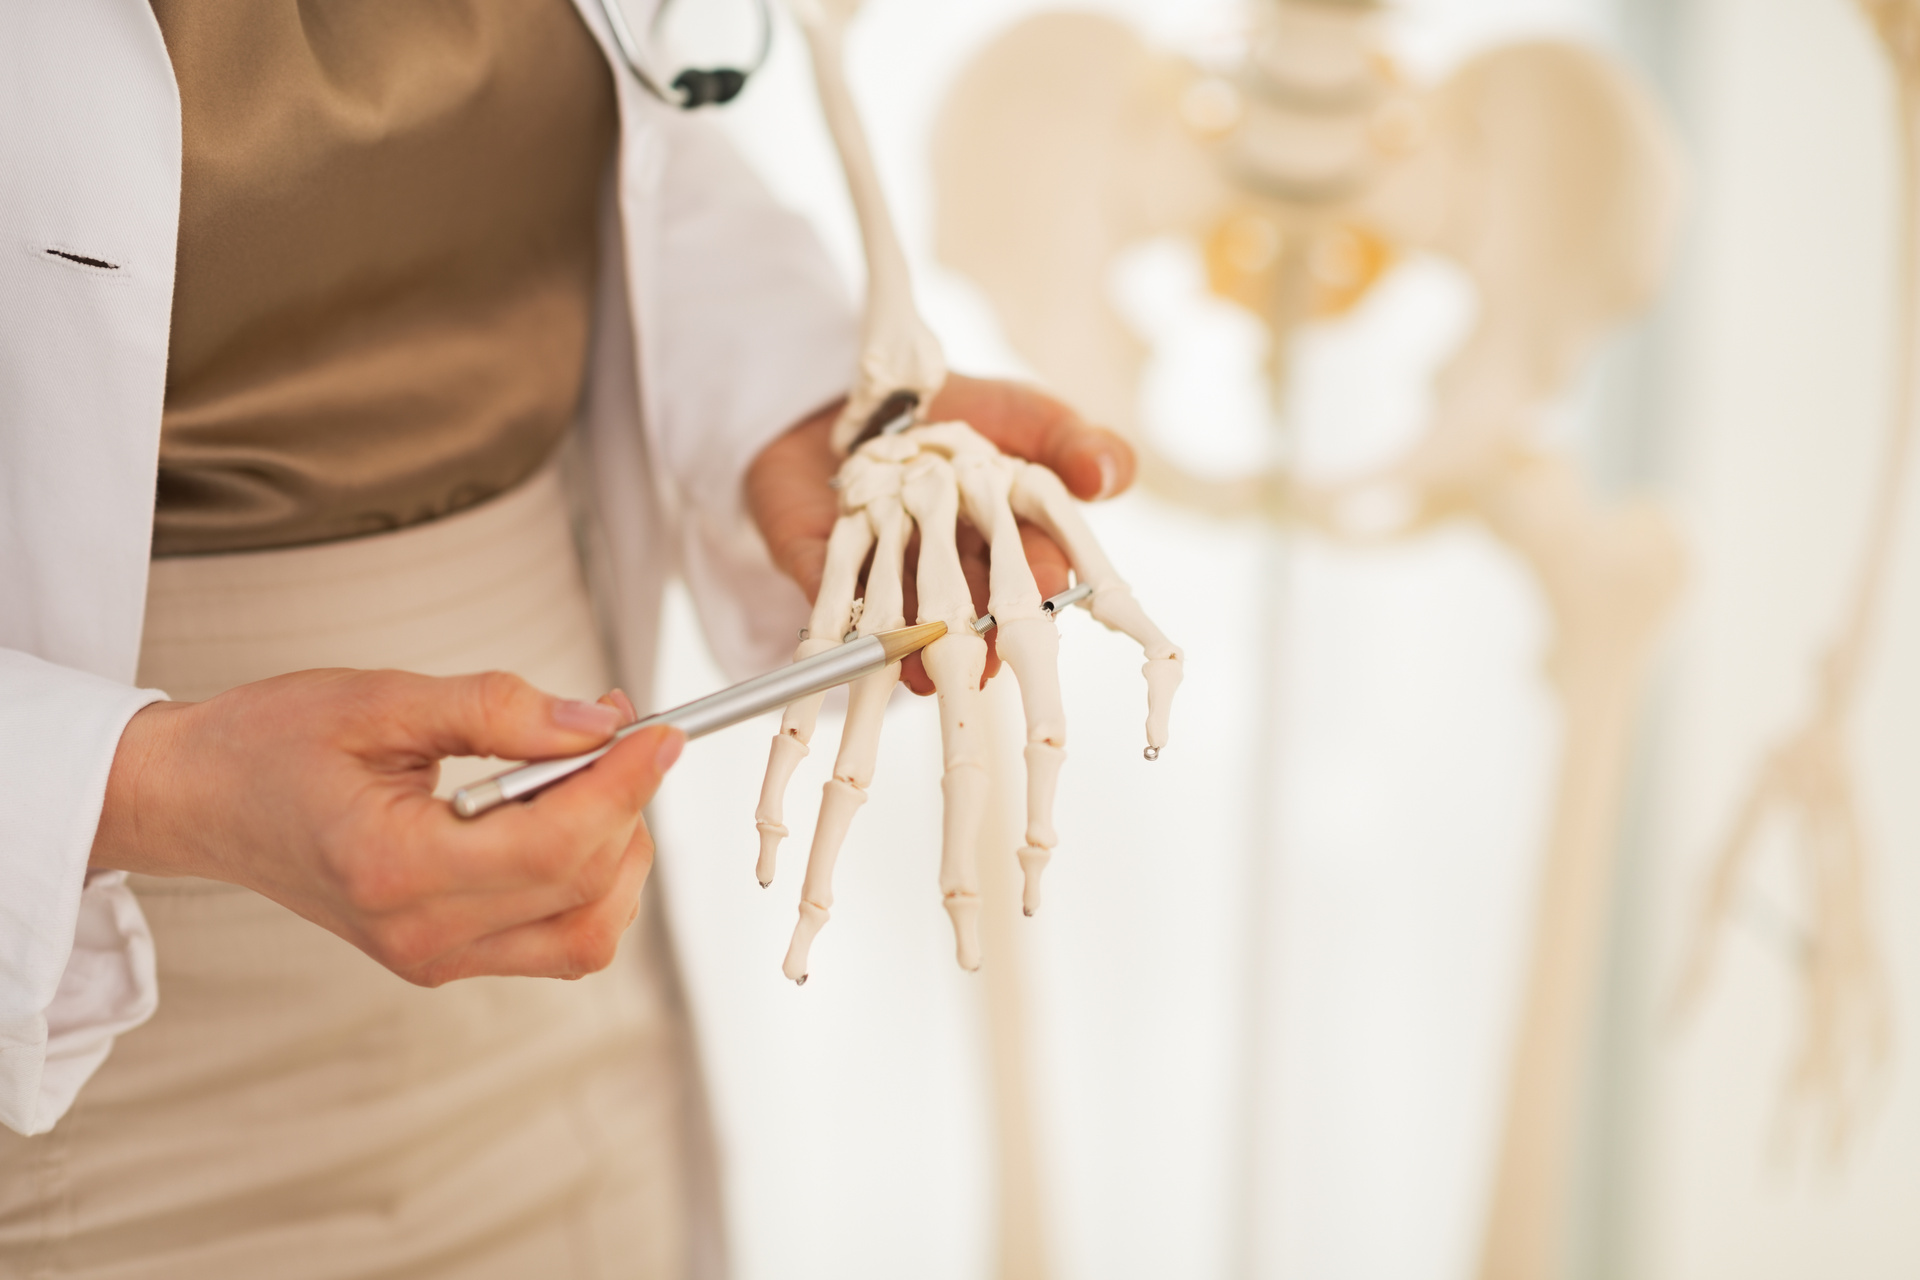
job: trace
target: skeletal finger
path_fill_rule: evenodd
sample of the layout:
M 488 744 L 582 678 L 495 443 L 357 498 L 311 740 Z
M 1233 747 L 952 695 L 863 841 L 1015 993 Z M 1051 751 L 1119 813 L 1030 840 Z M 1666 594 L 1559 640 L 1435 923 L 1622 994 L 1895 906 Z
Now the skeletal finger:
M 1026 727 L 1027 820 L 1024 843 L 1017 853 L 1023 872 L 1023 911 L 1030 916 L 1039 908 L 1041 876 L 1057 844 L 1053 812 L 1058 776 L 1065 759 L 1065 719 L 1058 672 L 1059 641 L 1056 625 L 1041 610 L 1041 593 L 1025 552 L 1025 540 L 1011 506 L 1011 488 L 1018 466 L 982 443 L 982 448 L 956 453 L 953 463 L 966 516 L 977 528 L 987 531 L 991 548 L 989 609 L 996 621 L 995 638 L 1000 655 L 1012 667 L 1020 687 Z
M 1181 680 L 1183 655 L 1148 617 L 1104 553 L 1058 478 L 1043 466 L 1021 465 L 1012 487 L 1012 505 L 1016 513 L 1042 527 L 1066 552 L 1080 578 L 1094 587 L 1089 606 L 1094 617 L 1108 627 L 1126 633 L 1142 646 L 1148 659 L 1142 670 L 1148 685 L 1149 710 L 1146 729 L 1150 759 L 1166 745 L 1172 698 Z
M 837 646 L 849 625 L 859 572 L 873 543 L 873 527 L 865 513 L 857 510 L 839 518 L 829 539 L 826 565 L 807 633 L 796 650 L 796 662 Z M 755 874 L 763 888 L 773 880 L 779 845 L 789 833 L 784 823 L 784 796 L 794 771 L 806 755 L 825 693 L 798 700 L 787 708 L 771 745 L 768 766 L 755 816 L 760 845 Z
M 925 454 L 905 470 L 902 499 L 920 530 L 921 543 L 917 577 L 920 622 L 945 621 L 949 632 L 921 651 L 925 667 L 934 684 L 942 727 L 944 811 L 940 887 L 955 932 L 957 958 L 963 969 L 976 969 L 980 962 L 978 919 L 980 897 L 974 850 L 988 787 L 979 701 L 986 645 L 972 629 L 974 615 L 955 540 L 959 496 L 950 463 Z
M 832 902 L 832 872 L 855 811 L 864 803 L 876 760 L 885 706 L 901 673 L 898 662 L 857 680 L 850 689 L 847 716 L 833 776 L 825 785 L 801 896 L 800 917 L 782 970 L 791 980 L 805 982 L 810 944 L 827 920 Z M 881 495 L 865 509 L 875 533 L 874 556 L 867 578 L 866 601 L 857 629 L 864 636 L 904 626 L 902 573 L 910 521 L 897 496 Z
M 800 983 L 806 982 L 811 943 L 828 921 L 833 900 L 832 883 L 835 865 L 856 811 L 865 803 L 875 767 L 886 705 L 900 674 L 897 662 L 863 677 L 851 686 L 845 727 L 833 775 L 825 785 L 798 909 L 799 916 L 783 966 L 786 977 Z

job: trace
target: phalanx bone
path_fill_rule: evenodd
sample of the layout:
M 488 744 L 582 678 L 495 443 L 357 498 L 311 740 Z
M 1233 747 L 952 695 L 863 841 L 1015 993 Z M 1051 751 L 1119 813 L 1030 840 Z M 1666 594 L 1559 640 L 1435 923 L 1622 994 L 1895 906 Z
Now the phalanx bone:
M 1065 746 L 1065 721 L 1058 676 L 1058 636 L 1022 547 L 1018 522 L 1028 520 L 1049 534 L 1068 556 L 1094 618 L 1140 642 L 1147 657 L 1147 758 L 1156 758 L 1166 742 L 1171 700 L 1182 674 L 1182 652 L 1153 624 L 1103 552 L 1062 483 L 1051 470 L 1005 455 L 965 422 L 924 423 L 920 418 L 947 378 L 943 352 L 913 303 L 910 275 L 842 69 L 842 38 L 859 0 L 791 0 L 812 57 L 819 99 L 841 160 L 862 235 L 868 274 L 861 354 L 853 388 L 831 435 L 835 448 L 848 454 L 835 480 L 841 513 L 829 540 L 823 579 L 797 660 L 834 646 L 850 631 L 863 636 L 904 624 L 905 549 L 915 529 L 920 543 L 916 577 L 920 622 L 943 621 L 948 632 L 921 652 L 939 707 L 944 759 L 942 849 L 939 882 L 962 968 L 978 968 L 980 889 L 974 854 L 989 783 L 980 696 L 987 651 L 958 553 L 957 524 L 964 517 L 990 546 L 989 603 L 999 653 L 1020 683 L 1026 721 L 1027 823 L 1020 851 L 1026 914 L 1038 909 L 1040 876 L 1058 842 L 1051 814 Z M 830 916 L 834 862 L 874 775 L 884 708 L 900 675 L 896 664 L 858 680 L 850 689 L 843 739 L 823 798 L 802 890 L 799 918 L 782 971 L 804 983 L 811 943 Z M 773 742 L 756 821 L 760 836 L 758 880 L 771 883 L 784 826 L 783 797 L 794 769 L 806 754 L 823 698 L 815 696 L 789 706 Z M 862 565 L 867 565 L 864 593 L 856 602 Z

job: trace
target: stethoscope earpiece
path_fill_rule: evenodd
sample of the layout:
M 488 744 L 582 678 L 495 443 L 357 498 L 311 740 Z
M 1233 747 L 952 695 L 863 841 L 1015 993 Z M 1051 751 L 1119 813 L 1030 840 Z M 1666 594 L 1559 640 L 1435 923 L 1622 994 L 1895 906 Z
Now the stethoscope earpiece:
M 744 69 L 725 67 L 709 69 L 689 68 L 678 73 L 669 86 L 674 93 L 660 87 L 645 65 L 644 56 L 619 0 L 597 0 L 628 69 L 647 91 L 665 103 L 686 110 L 729 104 L 741 92 L 750 76 L 764 65 L 770 49 L 773 23 L 767 0 L 753 0 L 761 30 L 759 48 L 751 64 Z M 655 11 L 649 34 L 658 26 L 672 0 L 661 0 Z

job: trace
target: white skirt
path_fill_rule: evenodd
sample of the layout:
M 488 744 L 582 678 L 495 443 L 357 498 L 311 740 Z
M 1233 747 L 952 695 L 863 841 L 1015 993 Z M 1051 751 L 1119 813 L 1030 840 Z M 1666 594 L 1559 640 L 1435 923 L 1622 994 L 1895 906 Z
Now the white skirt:
M 611 969 L 581 981 L 473 978 L 430 991 L 407 984 L 337 937 L 250 891 L 207 880 L 131 878 L 155 936 L 161 1000 L 154 1020 L 126 1035 L 53 1132 L 31 1140 L 0 1133 L 0 1251 L 32 1276 L 245 1278 L 713 1276 L 723 1271 L 711 1136 L 686 1009 L 654 889 Z M 557 695 L 594 699 L 609 683 L 555 466 L 477 509 L 409 530 L 313 547 L 154 561 L 138 680 L 190 701 L 275 674 L 321 666 L 390 667 L 437 675 L 504 668 Z M 483 773 L 491 762 L 458 760 L 443 768 L 442 791 Z

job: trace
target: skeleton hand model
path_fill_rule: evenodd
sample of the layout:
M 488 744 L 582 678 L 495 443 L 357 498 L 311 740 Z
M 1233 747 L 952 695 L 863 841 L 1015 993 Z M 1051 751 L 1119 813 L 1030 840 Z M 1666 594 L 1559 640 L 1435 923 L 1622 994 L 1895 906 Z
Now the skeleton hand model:
M 944 751 L 941 891 L 955 931 L 958 962 L 967 970 L 979 967 L 979 885 L 974 853 L 988 780 L 979 702 L 986 652 L 956 547 L 957 521 L 963 517 L 985 536 L 990 547 L 989 602 L 999 651 L 1019 681 L 1026 713 L 1027 819 L 1021 862 L 1027 915 L 1039 905 L 1039 878 L 1057 841 L 1052 820 L 1055 785 L 1064 756 L 1065 726 L 1057 670 L 1058 638 L 1022 549 L 1018 520 L 1028 520 L 1053 536 L 1092 593 L 1087 605 L 1097 620 L 1138 640 L 1147 654 L 1149 760 L 1165 745 L 1172 696 L 1181 676 L 1181 654 L 1147 617 L 1101 550 L 1059 479 L 1050 470 L 1006 456 L 964 422 L 899 427 L 937 394 L 947 374 L 939 345 L 914 308 L 910 279 L 842 71 L 841 38 L 858 0 L 795 0 L 794 8 L 811 50 L 821 103 L 845 170 L 867 253 L 868 283 L 863 348 L 855 387 L 833 433 L 835 446 L 850 453 L 835 482 L 842 512 L 831 534 L 822 584 L 797 658 L 840 644 L 850 628 L 862 635 L 903 625 L 905 552 L 912 533 L 919 531 L 918 621 L 944 621 L 948 633 L 922 652 L 938 701 Z M 830 915 L 834 862 L 873 776 L 884 709 L 900 674 L 896 664 L 861 679 L 850 690 L 845 732 L 823 799 L 803 886 L 799 920 L 782 970 L 797 983 L 807 980 L 809 946 Z M 811 738 L 822 697 L 791 705 L 775 738 L 756 818 L 761 842 L 757 873 L 763 886 L 771 882 L 784 826 L 784 791 Z M 870 558 L 863 596 L 857 600 L 861 570 Z

